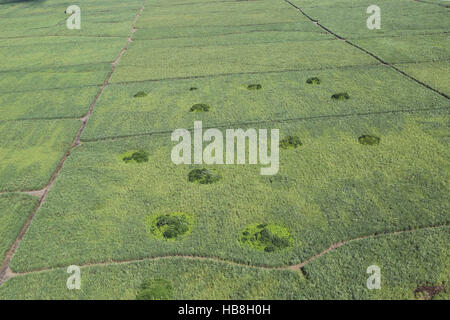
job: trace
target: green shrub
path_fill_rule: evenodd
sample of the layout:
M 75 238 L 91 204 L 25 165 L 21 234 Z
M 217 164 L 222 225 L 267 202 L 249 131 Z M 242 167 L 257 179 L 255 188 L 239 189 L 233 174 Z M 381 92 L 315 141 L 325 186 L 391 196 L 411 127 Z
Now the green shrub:
M 202 184 L 210 184 L 215 182 L 219 180 L 220 178 L 218 174 L 216 174 L 205 168 L 200 168 L 202 169 L 194 169 L 189 172 L 188 177 L 189 182 L 196 182 Z
M 157 216 L 149 220 L 150 228 L 152 232 L 157 238 L 169 240 L 175 240 L 179 239 L 190 231 L 192 224 L 192 218 L 184 213 L 170 213 Z
M 297 148 L 303 145 L 302 144 L 302 143 L 298 136 L 289 136 L 287 137 L 282 139 L 279 144 L 280 146 L 280 148 L 286 149 L 293 148 Z
M 171 298 L 173 289 L 172 284 L 168 281 L 164 279 L 149 279 L 144 281 L 141 286 L 136 297 L 137 300 L 166 300 Z
M 147 95 L 147 93 L 143 91 L 141 91 L 137 92 L 134 96 L 136 98 L 146 97 Z
M 123 159 L 122 160 L 127 163 L 133 161 L 138 162 L 136 163 L 148 162 L 148 154 L 147 152 L 143 150 L 138 150 L 140 151 L 133 152 L 131 155 L 123 157 Z
M 360 143 L 364 145 L 378 145 L 380 142 L 380 138 L 375 136 L 367 135 L 363 135 L 358 138 L 359 143 Z
M 277 225 L 269 224 L 263 223 L 265 224 L 249 225 L 246 229 L 242 231 L 239 241 L 243 244 L 247 245 L 255 249 L 266 252 L 273 252 L 282 250 L 290 247 L 292 243 L 292 239 L 287 229 L 283 227 Z
M 308 78 L 306 82 L 306 83 L 311 84 L 320 84 L 321 82 L 321 80 L 317 77 L 310 77 L 312 78 Z
M 262 89 L 262 85 L 260 84 L 251 84 L 247 86 L 247 89 L 252 90 L 258 90 Z
M 192 87 L 188 90 L 193 91 L 199 89 L 196 87 Z
M 200 103 L 192 106 L 190 110 L 192 112 L 208 112 L 210 110 L 210 106 L 206 104 Z
M 337 100 L 346 100 L 350 98 L 349 94 L 346 92 L 341 92 L 343 93 L 339 93 L 333 94 L 331 98 Z

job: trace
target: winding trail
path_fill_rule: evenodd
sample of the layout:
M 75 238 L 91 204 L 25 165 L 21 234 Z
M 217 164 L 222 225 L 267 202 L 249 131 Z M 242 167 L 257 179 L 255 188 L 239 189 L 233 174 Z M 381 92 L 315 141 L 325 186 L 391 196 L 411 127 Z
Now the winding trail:
M 135 26 L 145 7 L 145 0 L 144 1 L 132 24 L 130 36 L 128 38 L 126 43 L 113 63 L 111 69 L 99 90 L 94 98 L 86 115 L 81 118 L 81 125 L 73 142 L 60 161 L 56 169 L 53 173 L 47 186 L 41 190 L 25 192 L 33 195 L 40 196 L 37 206 L 28 217 L 26 222 L 19 233 L 16 239 L 6 254 L 0 269 L 0 286 L 9 277 L 13 274 L 10 269 L 10 263 L 12 258 L 20 243 L 27 231 L 36 214 L 42 206 L 46 199 L 48 194 L 60 172 L 65 162 L 70 155 L 72 150 L 81 144 L 81 136 L 83 132 L 99 98 L 103 91 L 109 84 L 111 77 L 115 70 L 117 65 L 132 41 L 133 36 L 136 30 Z
M 383 233 L 373 234 L 358 237 L 334 243 L 329 247 L 304 261 L 298 264 L 277 267 L 275 266 L 252 265 L 216 257 L 211 257 L 188 255 L 168 255 L 151 257 L 139 259 L 119 260 L 114 260 L 103 262 L 83 264 L 78 266 L 82 268 L 103 266 L 116 265 L 121 265 L 149 261 L 156 261 L 166 259 L 182 259 L 206 261 L 217 262 L 238 266 L 258 269 L 271 270 L 286 270 L 296 272 L 301 272 L 306 265 L 327 254 L 347 244 L 367 239 L 373 239 L 382 237 L 433 229 L 446 227 L 450 226 L 450 221 L 443 224 L 432 226 L 427 226 L 409 230 L 401 230 Z M 3 282 L 11 278 L 46 272 L 58 270 L 63 270 L 67 269 L 67 265 L 66 267 L 46 268 L 19 273 L 14 273 L 8 268 L 6 271 Z

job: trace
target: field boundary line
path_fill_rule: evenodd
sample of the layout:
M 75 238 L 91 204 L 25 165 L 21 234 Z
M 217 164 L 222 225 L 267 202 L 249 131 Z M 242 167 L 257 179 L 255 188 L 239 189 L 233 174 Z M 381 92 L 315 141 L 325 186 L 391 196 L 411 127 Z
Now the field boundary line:
M 371 116 L 385 114 L 410 113 L 432 111 L 439 111 L 450 110 L 450 107 L 439 107 L 435 108 L 408 109 L 390 110 L 373 112 L 359 113 L 332 115 L 320 115 L 304 117 L 300 117 L 281 119 L 252 120 L 240 122 L 233 122 L 203 126 L 204 129 L 219 128 L 224 128 L 242 126 L 275 123 L 280 123 L 297 122 L 313 120 L 332 119 Z M 87 139 L 83 139 L 83 143 L 90 143 L 111 140 L 123 139 L 144 136 L 171 134 L 175 128 L 174 129 L 170 129 L 158 131 L 145 132 L 132 134 L 102 137 Z M 187 131 L 193 131 L 193 128 L 188 128 Z
M 267 270 L 285 270 L 299 272 L 308 264 L 321 257 L 343 246 L 351 243 L 368 239 L 375 239 L 383 237 L 393 236 L 401 234 L 448 227 L 450 226 L 450 222 L 445 222 L 443 224 L 406 229 L 370 234 L 334 243 L 329 247 L 300 263 L 292 265 L 279 266 L 253 265 L 217 257 L 197 256 L 193 255 L 171 254 L 138 259 L 120 260 L 112 260 L 104 262 L 88 263 L 77 265 L 82 268 L 103 266 L 128 264 L 149 261 L 156 261 L 164 259 L 181 259 L 207 261 L 216 262 L 244 267 Z M 11 278 L 46 272 L 66 269 L 67 267 L 63 267 L 45 268 L 24 272 L 13 273 L 11 269 L 7 270 L 8 275 L 5 281 Z
M 157 38 L 140 38 L 135 41 L 159 41 L 179 39 L 186 39 L 207 38 L 211 38 L 219 36 L 235 35 L 255 33 L 266 32 L 299 32 L 303 33 L 326 34 L 330 35 L 326 31 L 321 32 L 313 31 L 291 30 L 277 30 L 273 29 L 271 30 L 257 30 L 241 32 L 231 32 L 227 33 L 215 34 L 200 36 L 181 36 L 177 37 Z M 379 39 L 384 38 L 400 38 L 405 36 L 403 35 L 387 35 L 385 36 L 359 37 L 355 38 L 350 38 L 348 39 L 359 40 Z M 441 31 L 443 32 L 439 32 L 419 33 L 411 36 L 436 36 L 445 35 L 450 33 L 450 31 Z M 321 41 L 332 40 L 330 39 L 319 39 L 315 40 L 302 40 L 305 41 Z M 143 30 L 142 28 L 138 30 Z
M 28 230 L 36 214 L 42 206 L 46 199 L 49 192 L 60 172 L 65 162 L 70 155 L 72 150 L 81 144 L 80 137 L 83 132 L 99 98 L 103 91 L 109 84 L 109 82 L 122 56 L 127 50 L 132 42 L 132 38 L 136 30 L 135 26 L 144 9 L 146 0 L 144 0 L 142 5 L 135 18 L 132 23 L 131 32 L 124 47 L 121 50 L 111 66 L 111 70 L 106 77 L 103 84 L 99 89 L 90 106 L 89 110 L 81 119 L 81 126 L 72 144 L 66 152 L 58 164 L 56 169 L 53 173 L 46 187 L 39 191 L 41 195 L 37 205 L 28 217 L 25 223 L 14 242 L 6 254 L 2 263 L 0 270 L 0 286 L 5 280 L 11 274 L 10 265 L 11 260 L 25 234 Z
M 389 68 L 389 66 L 387 65 L 376 63 L 372 63 L 368 64 L 360 64 L 354 65 L 336 66 L 320 68 L 313 68 L 291 69 L 279 70 L 257 71 L 242 72 L 228 73 L 223 73 L 204 75 L 195 76 L 173 77 L 153 79 L 134 80 L 128 81 L 124 81 L 114 82 L 110 85 L 123 85 L 139 83 L 152 82 L 174 81 L 183 80 L 200 79 L 209 78 L 213 78 L 242 75 L 270 74 L 295 72 L 312 71 L 342 70 L 362 68 L 367 68 L 384 67 Z M 408 61 L 402 61 L 393 63 L 393 65 L 416 64 L 424 63 L 443 62 L 449 62 L 450 59 L 441 59 L 437 60 Z M 136 65 L 128 65 L 125 67 L 131 67 Z
M 440 6 L 441 6 L 445 8 L 450 8 L 450 4 L 448 5 L 439 3 L 435 3 L 427 1 L 421 0 L 415 0 L 413 1 L 418 2 L 431 5 Z
M 57 73 L 52 70 L 52 69 L 56 68 L 61 69 L 60 73 L 64 73 L 64 69 L 67 69 L 81 67 L 88 67 L 96 65 L 112 65 L 110 64 L 114 61 L 98 61 L 98 62 L 79 64 L 54 65 L 49 65 L 39 66 L 39 67 L 35 69 L 31 68 L 15 69 L 4 70 L 0 70 L 0 74 L 17 73 Z
M 348 69 L 362 67 L 368 67 L 366 68 L 375 67 L 381 67 L 377 62 L 372 64 L 350 65 L 337 67 L 315 68 L 293 69 L 279 70 L 257 71 L 242 72 L 230 73 L 222 73 L 205 75 L 193 76 L 173 77 L 153 79 L 136 80 L 115 82 L 111 83 L 111 85 L 122 85 L 138 83 L 153 82 L 173 81 L 182 80 L 200 79 L 207 78 L 224 77 L 242 75 L 252 75 L 263 74 L 282 73 L 297 72 L 308 71 L 316 71 L 333 70 Z M 125 67 L 137 67 L 134 65 L 128 65 Z
M 299 7 L 294 4 L 288 0 L 283 0 L 296 9 L 304 16 L 319 27 L 326 31 L 338 39 L 343 41 L 357 49 L 369 55 L 378 61 L 382 64 L 387 66 L 391 68 L 397 72 L 421 85 L 430 90 L 450 100 L 450 96 L 436 89 L 399 69 L 392 64 L 385 61 L 373 53 L 350 41 L 337 34 L 323 25 L 319 23 L 319 20 L 314 19 L 305 12 Z
M 1 92 L 0 90 L 0 95 L 7 94 L 14 94 L 31 92 L 40 91 L 64 90 L 73 89 L 81 89 L 93 87 L 99 87 L 103 84 L 100 83 L 98 84 L 93 84 L 80 86 L 64 87 L 41 88 L 35 89 L 28 89 L 16 91 L 7 91 Z

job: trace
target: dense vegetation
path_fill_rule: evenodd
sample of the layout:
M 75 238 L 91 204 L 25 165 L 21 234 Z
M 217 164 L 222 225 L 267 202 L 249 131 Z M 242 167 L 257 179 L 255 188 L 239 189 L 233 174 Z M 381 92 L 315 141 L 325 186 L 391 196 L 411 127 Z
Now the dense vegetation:
M 262 224 L 252 225 L 243 230 L 239 241 L 243 244 L 248 245 L 253 248 L 267 252 L 273 252 L 279 250 L 285 249 L 291 245 L 292 241 L 291 237 L 287 229 L 277 225 L 269 224 Z
M 136 300 L 166 300 L 171 298 L 173 289 L 171 284 L 168 280 L 162 279 L 146 279 L 142 284 L 136 296 Z
M 196 182 L 202 184 L 210 184 L 216 182 L 220 180 L 220 176 L 216 173 L 211 171 L 211 170 L 204 168 L 197 168 L 191 170 L 188 175 L 188 180 L 191 182 Z
M 192 218 L 184 213 L 172 213 L 160 215 L 150 219 L 149 222 L 150 227 L 154 235 L 158 238 L 166 239 L 170 240 L 181 239 L 182 236 L 189 232 L 192 225 Z
M 130 156 L 125 156 L 123 157 L 123 161 L 127 163 L 131 161 L 134 161 L 138 163 L 147 162 L 148 160 L 148 152 L 147 152 L 144 150 L 134 151 Z
M 427 86 L 450 95 L 448 30 L 450 26 L 447 7 L 407 0 L 379 0 L 383 15 L 382 30 L 367 30 L 365 11 L 371 0 L 291 0 L 322 25 L 367 51 L 340 41 L 283 1 L 147 0 L 129 48 L 123 54 L 103 92 L 96 102 L 78 147 L 69 149 L 88 111 L 128 38 L 142 0 L 84 0 L 82 30 L 69 30 L 64 26 L 66 1 L 11 2 L 4 0 L 0 8 L 0 55 L 10 58 L 0 61 L 0 137 L 0 254 L 5 255 L 39 199 L 16 191 L 38 191 L 47 185 L 66 151 L 70 153 L 14 255 L 10 267 L 17 275 L 0 286 L 0 298 L 87 299 L 315 299 L 449 299 L 449 224 L 448 99 Z M 280 129 L 280 170 L 276 176 L 260 176 L 260 165 L 210 165 L 203 167 L 173 164 L 170 158 L 172 148 L 171 131 L 180 128 L 192 129 L 195 120 L 202 120 L 204 128 Z M 67 265 L 82 265 L 82 290 L 66 290 Z M 382 273 L 382 290 L 367 290 L 367 266 L 378 265 Z M 342 240 L 346 244 L 310 261 L 300 270 L 277 269 L 302 263 Z M 374 55 L 425 83 L 426 87 L 375 59 Z

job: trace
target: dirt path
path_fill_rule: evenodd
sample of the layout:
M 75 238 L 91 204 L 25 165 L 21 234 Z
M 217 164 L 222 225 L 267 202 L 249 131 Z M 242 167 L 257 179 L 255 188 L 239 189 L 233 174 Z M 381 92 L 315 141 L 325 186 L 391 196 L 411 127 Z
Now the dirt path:
M 126 43 L 113 63 L 111 69 L 102 85 L 94 98 L 86 115 L 81 118 L 81 125 L 73 142 L 60 161 L 56 169 L 52 175 L 47 186 L 41 190 L 33 192 L 40 197 L 39 201 L 36 207 L 29 216 L 27 220 L 13 244 L 7 252 L 0 269 L 0 285 L 9 277 L 11 277 L 10 263 L 13 256 L 36 214 L 42 206 L 46 199 L 48 194 L 60 172 L 65 162 L 72 152 L 70 151 L 80 145 L 81 141 L 81 136 L 100 96 L 105 88 L 109 85 L 109 81 L 116 68 L 121 58 L 128 48 L 132 40 L 132 38 L 136 30 L 135 26 L 145 7 L 145 1 L 133 21 L 130 35 Z
M 237 266 L 260 269 L 271 270 L 287 270 L 295 272 L 301 272 L 301 270 L 304 266 L 325 255 L 347 244 L 366 239 L 376 238 L 415 232 L 423 230 L 433 229 L 450 226 L 449 222 L 441 225 L 423 227 L 409 230 L 400 230 L 391 232 L 362 236 L 355 238 L 338 242 L 333 244 L 329 247 L 299 264 L 275 267 L 260 265 L 252 265 L 216 257 L 211 257 L 188 255 L 168 255 L 138 259 L 120 260 L 114 260 L 106 262 L 102 262 L 85 264 L 78 265 L 82 268 L 115 265 L 119 265 L 149 261 L 156 261 L 166 259 L 171 259 L 178 258 L 192 260 L 209 261 L 229 264 Z M 45 272 L 56 270 L 63 270 L 68 267 L 46 268 L 20 273 L 13 273 L 8 267 L 5 278 L 2 280 L 5 281 L 10 278 Z

